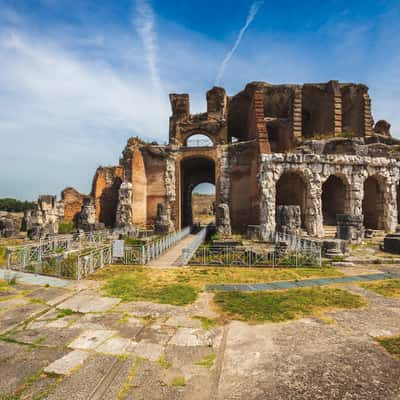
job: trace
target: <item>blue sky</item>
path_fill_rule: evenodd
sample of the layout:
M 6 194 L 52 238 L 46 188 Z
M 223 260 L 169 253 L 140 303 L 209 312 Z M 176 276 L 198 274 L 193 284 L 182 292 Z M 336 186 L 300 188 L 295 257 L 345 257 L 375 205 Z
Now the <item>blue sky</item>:
M 253 1 L 123 0 L 0 0 L 0 197 L 10 196 L 25 199 L 35 199 L 39 193 L 59 193 L 64 187 L 72 185 L 82 192 L 89 192 L 92 178 L 97 165 L 116 165 L 128 137 L 137 135 L 162 143 L 167 140 L 169 109 L 168 92 L 190 92 L 192 112 L 205 111 L 205 92 L 214 85 L 224 59 L 232 48 L 249 15 Z M 257 10 L 234 53 L 225 65 L 220 82 L 231 95 L 241 90 L 248 81 L 262 80 L 274 83 L 297 83 L 326 81 L 333 79 L 366 83 L 370 88 L 375 120 L 386 119 L 392 123 L 392 133 L 400 137 L 399 97 L 400 93 L 400 2 L 392 0 L 369 0 L 359 1 L 331 0 L 313 1 L 256 2 Z

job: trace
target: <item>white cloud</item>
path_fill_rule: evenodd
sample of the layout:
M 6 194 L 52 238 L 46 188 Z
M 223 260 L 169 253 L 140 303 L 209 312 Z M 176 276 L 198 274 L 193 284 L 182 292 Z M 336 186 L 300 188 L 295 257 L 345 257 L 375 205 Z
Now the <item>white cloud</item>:
M 251 6 L 244 25 L 241 29 L 239 33 L 233 46 L 227 54 L 221 64 L 216 78 L 215 85 L 219 85 L 226 68 L 233 56 L 237 50 L 242 40 L 245 33 L 256 16 L 261 6 L 263 5 L 264 1 L 254 1 Z
M 154 13 L 148 1 L 146 0 L 136 0 L 136 6 L 135 25 L 138 33 L 143 43 L 150 76 L 154 87 L 158 92 L 162 93 L 162 86 L 158 68 L 158 51 L 157 40 L 155 30 L 155 20 Z

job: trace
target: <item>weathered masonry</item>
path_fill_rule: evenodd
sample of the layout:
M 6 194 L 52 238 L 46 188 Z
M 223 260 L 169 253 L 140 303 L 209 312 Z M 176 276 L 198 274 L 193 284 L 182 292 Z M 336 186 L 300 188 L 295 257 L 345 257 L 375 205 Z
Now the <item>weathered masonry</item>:
M 263 82 L 253 82 L 237 95 L 229 97 L 223 88 L 215 87 L 207 93 L 207 112 L 191 115 L 189 94 L 170 94 L 172 113 L 169 123 L 169 145 L 148 144 L 137 138 L 129 139 L 118 166 L 98 168 L 94 177 L 91 197 L 95 208 L 96 222 L 109 226 L 132 224 L 139 225 L 154 225 L 161 209 L 171 230 L 192 224 L 191 196 L 193 188 L 201 182 L 215 184 L 217 205 L 227 204 L 233 232 L 245 232 L 248 226 L 259 226 L 264 236 L 276 229 L 276 208 L 281 205 L 300 206 L 302 230 L 310 235 L 319 237 L 324 235 L 324 226 L 336 224 L 337 215 L 362 216 L 365 228 L 394 232 L 399 221 L 400 142 L 390 136 L 390 124 L 385 121 L 374 123 L 371 113 L 371 102 L 366 85 L 331 81 L 323 84 L 273 85 Z M 75 218 L 84 196 L 69 188 L 64 194 L 65 220 Z

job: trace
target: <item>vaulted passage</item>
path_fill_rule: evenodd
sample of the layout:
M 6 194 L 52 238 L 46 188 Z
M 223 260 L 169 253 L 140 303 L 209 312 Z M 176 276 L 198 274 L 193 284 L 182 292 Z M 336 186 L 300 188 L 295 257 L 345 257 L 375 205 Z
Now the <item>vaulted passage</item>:
M 344 183 L 342 179 L 332 174 L 325 182 L 322 187 L 322 203 L 323 221 L 324 225 L 336 225 L 336 218 L 337 214 L 344 214 L 346 210 L 345 209 L 346 194 L 348 189 Z
M 305 225 L 306 206 L 307 190 L 306 185 L 303 178 L 300 174 L 293 172 L 287 172 L 282 175 L 278 181 L 276 187 L 276 207 L 283 205 L 296 205 L 300 206 L 301 210 L 301 214 L 302 226 L 304 229 Z
M 364 183 L 364 197 L 362 205 L 364 218 L 364 224 L 365 228 L 370 229 L 384 229 L 384 197 L 382 188 L 380 183 L 376 177 L 369 177 Z
M 195 157 L 182 160 L 181 163 L 181 219 L 181 226 L 184 227 L 193 224 L 192 201 L 192 197 L 193 189 L 200 184 L 206 183 L 215 185 L 215 164 L 213 160 L 202 157 Z

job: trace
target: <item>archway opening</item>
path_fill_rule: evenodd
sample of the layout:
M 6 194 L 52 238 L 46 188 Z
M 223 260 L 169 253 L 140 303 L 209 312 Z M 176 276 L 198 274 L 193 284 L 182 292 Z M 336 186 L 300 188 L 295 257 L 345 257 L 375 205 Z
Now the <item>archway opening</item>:
M 306 204 L 307 190 L 305 182 L 302 176 L 295 172 L 285 172 L 278 181 L 276 185 L 276 207 L 283 205 L 295 205 L 300 206 L 301 214 L 302 228 L 305 228 L 306 212 Z
M 193 157 L 181 161 L 181 226 L 184 227 L 192 225 L 194 223 L 192 206 L 193 204 L 193 190 L 201 184 L 206 184 L 215 185 L 215 164 L 213 160 L 205 157 Z M 214 190 L 214 197 L 215 195 L 215 188 Z
M 208 136 L 201 134 L 194 134 L 186 139 L 186 147 L 213 147 L 213 142 Z
M 363 213 L 364 217 L 364 224 L 365 228 L 369 229 L 373 229 L 377 230 L 384 229 L 384 197 L 382 189 L 380 183 L 376 177 L 368 177 L 364 183 L 364 196 L 362 204 Z
M 215 203 L 216 199 L 215 192 L 215 185 L 208 183 L 201 183 L 193 188 L 192 193 L 192 204 L 191 202 L 193 224 L 208 225 L 206 224 L 215 223 Z
M 345 212 L 346 186 L 341 178 L 334 175 L 331 175 L 324 183 L 322 186 L 322 205 L 323 221 L 324 225 L 336 225 L 336 216 L 339 214 L 344 214 Z

